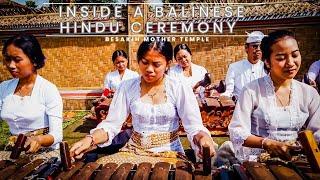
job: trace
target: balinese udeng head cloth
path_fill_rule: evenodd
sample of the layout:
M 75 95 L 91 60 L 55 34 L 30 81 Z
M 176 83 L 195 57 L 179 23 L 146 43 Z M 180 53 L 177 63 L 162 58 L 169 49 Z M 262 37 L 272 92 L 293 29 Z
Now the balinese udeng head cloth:
M 264 34 L 260 31 L 254 31 L 250 33 L 249 33 L 247 38 L 246 43 L 250 43 L 261 42 L 264 37 Z

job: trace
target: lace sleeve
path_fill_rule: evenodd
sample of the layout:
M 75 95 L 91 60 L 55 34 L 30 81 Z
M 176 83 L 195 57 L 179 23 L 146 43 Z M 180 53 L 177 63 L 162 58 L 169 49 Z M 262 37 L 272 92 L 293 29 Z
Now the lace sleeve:
M 318 143 L 320 142 L 320 97 L 316 90 L 313 88 L 311 89 L 310 87 L 311 91 L 307 94 L 310 94 L 310 102 L 308 107 L 309 113 L 308 124 L 307 128 L 313 131 L 314 133 L 315 138 Z
M 230 139 L 235 146 L 241 146 L 242 146 L 244 142 L 251 134 L 251 116 L 253 109 L 253 99 L 249 89 L 248 88 L 244 88 L 236 105 L 234 113 L 231 121 L 228 128 L 229 128 L 230 138 Z M 239 148 L 235 147 L 235 150 Z

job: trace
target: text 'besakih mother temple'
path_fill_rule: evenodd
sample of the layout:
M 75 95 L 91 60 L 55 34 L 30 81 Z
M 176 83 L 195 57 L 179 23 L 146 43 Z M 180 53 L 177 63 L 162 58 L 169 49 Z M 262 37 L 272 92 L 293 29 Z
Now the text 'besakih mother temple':
M 310 64 L 320 56 L 320 13 L 319 0 L 289 0 L 285 1 L 281 0 L 254 1 L 244 0 L 226 0 L 204 1 L 217 4 L 208 4 L 209 8 L 218 5 L 222 7 L 227 6 L 227 3 L 240 3 L 244 8 L 244 17 L 226 17 L 220 18 L 200 17 L 199 14 L 194 17 L 189 16 L 185 17 L 178 16 L 173 18 L 167 17 L 156 18 L 154 14 L 154 8 L 149 4 L 141 3 L 141 1 L 130 1 L 130 5 L 122 5 L 122 14 L 121 18 L 110 17 L 102 18 L 97 18 L 90 15 L 86 18 L 59 17 L 59 4 L 48 4 L 39 8 L 32 8 L 7 0 L 0 0 L 0 37 L 1 41 L 0 48 L 2 49 L 4 40 L 11 36 L 22 32 L 34 34 L 40 42 L 47 58 L 45 68 L 41 69 L 40 74 L 50 81 L 57 85 L 63 96 L 65 110 L 80 110 L 89 109 L 91 100 L 100 94 L 105 74 L 113 69 L 111 58 L 112 53 L 118 49 L 122 49 L 129 53 L 131 69 L 137 70 L 137 64 L 136 53 L 140 42 L 134 41 L 129 42 L 123 41 L 114 42 L 108 41 L 102 36 L 57 36 L 60 32 L 60 22 L 70 21 L 79 23 L 100 21 L 110 25 L 119 22 L 119 32 L 115 35 L 134 35 L 129 30 L 130 25 L 134 22 L 146 23 L 151 21 L 155 24 L 160 21 L 167 23 L 171 22 L 188 24 L 193 23 L 195 27 L 199 22 L 205 21 L 209 24 L 223 22 L 236 21 L 233 34 L 242 35 L 255 30 L 262 30 L 265 34 L 276 29 L 286 29 L 294 32 L 300 45 L 303 61 L 299 75 L 305 73 Z M 215 80 L 224 79 L 229 64 L 247 56 L 244 49 L 245 36 L 209 36 L 209 42 L 186 41 L 193 53 L 193 61 L 197 64 L 206 67 L 209 72 L 213 73 Z M 10 74 L 1 65 L 0 70 L 0 82 L 10 78 Z M 191 8 L 191 4 L 163 4 L 164 9 L 169 10 L 168 6 L 183 6 L 187 9 Z M 135 6 L 140 6 L 144 17 L 133 17 Z M 138 35 L 146 35 L 145 28 Z M 74 1 L 63 5 L 74 6 Z M 206 35 L 215 35 L 210 29 Z M 165 35 L 175 35 L 168 30 Z M 178 39 L 173 45 L 181 43 Z M 193 35 L 201 35 L 194 31 Z M 228 4 L 232 7 L 236 4 Z M 178 25 L 178 30 L 182 27 Z

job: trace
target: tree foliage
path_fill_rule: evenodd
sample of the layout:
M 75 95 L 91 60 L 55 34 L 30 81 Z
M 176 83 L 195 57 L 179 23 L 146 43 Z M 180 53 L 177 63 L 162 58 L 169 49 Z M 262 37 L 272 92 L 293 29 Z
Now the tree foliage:
M 36 8 L 37 6 L 35 2 L 36 1 L 31 0 L 27 0 L 29 1 L 26 1 L 26 6 L 30 8 Z

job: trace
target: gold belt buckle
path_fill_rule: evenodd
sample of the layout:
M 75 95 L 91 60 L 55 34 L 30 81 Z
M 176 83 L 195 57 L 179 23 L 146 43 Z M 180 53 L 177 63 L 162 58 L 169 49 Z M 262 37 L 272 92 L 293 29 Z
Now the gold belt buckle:
M 141 146 L 145 148 L 150 148 L 152 144 L 150 136 L 144 136 L 142 137 L 141 138 Z

